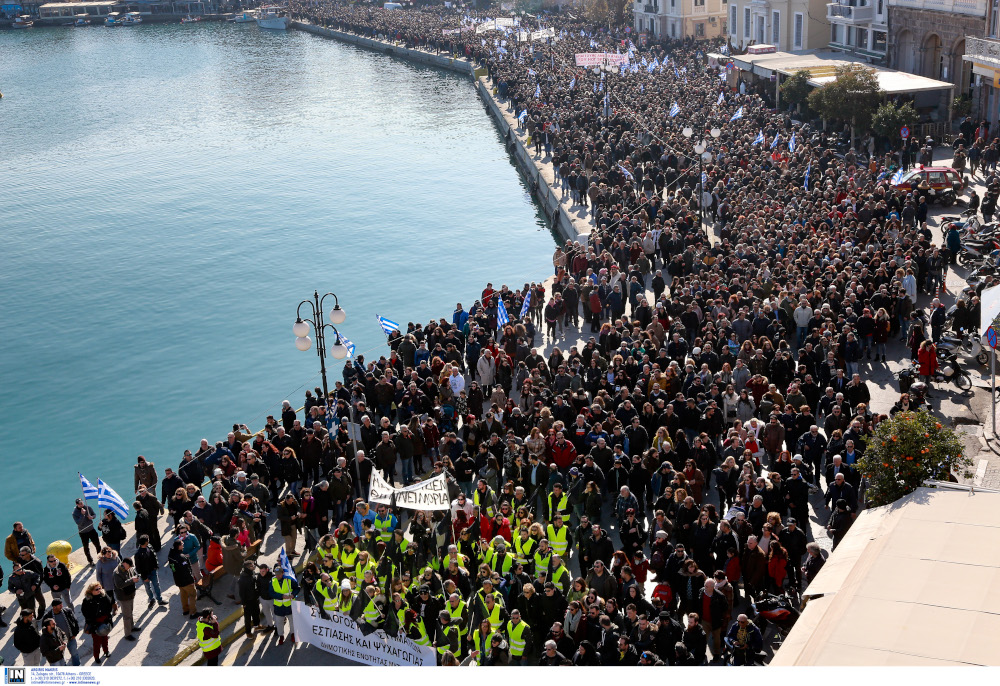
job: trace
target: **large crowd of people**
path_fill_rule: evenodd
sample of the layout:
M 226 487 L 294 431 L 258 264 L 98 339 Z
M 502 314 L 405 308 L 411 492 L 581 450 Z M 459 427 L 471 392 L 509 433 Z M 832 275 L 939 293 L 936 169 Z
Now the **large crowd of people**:
M 927 333 L 913 313 L 921 296 L 932 303 L 947 267 L 947 250 L 934 244 L 921 192 L 890 185 L 893 160 L 817 148 L 808 130 L 746 88 L 729 88 L 724 68 L 707 65 L 708 42 L 669 41 L 635 45 L 633 31 L 593 27 L 568 15 L 548 17 L 556 37 L 530 42 L 500 31 L 475 32 L 481 11 L 430 9 L 389 10 L 323 1 L 291 6 L 302 19 L 340 30 L 464 56 L 486 69 L 497 98 L 513 107 L 541 158 L 553 165 L 560 193 L 587 208 L 593 227 L 588 239 L 556 248 L 553 282 L 485 288 L 471 305 L 427 324 L 411 323 L 389 338 L 391 352 L 375 360 L 351 359 L 333 388 L 307 392 L 302 412 L 288 402 L 260 433 L 238 424 L 224 441 L 203 443 L 161 474 L 141 456 L 135 467 L 136 550 L 123 558 L 124 531 L 113 513 L 98 515 L 82 500 L 72 514 L 89 561 L 95 548 L 97 572 L 75 614 L 66 569 L 53 556 L 43 565 L 25 528 L 18 522 L 5 547 L 21 612 L 15 630 L 26 663 L 79 661 L 76 644 L 80 629 L 92 637 L 94 660 L 102 659 L 112 618 L 122 613 L 130 639 L 135 589 L 144 586 L 149 607 L 164 603 L 161 550 L 209 665 L 217 663 L 221 648 L 215 615 L 197 608 L 197 590 L 220 569 L 229 575 L 229 598 L 243 606 L 246 633 L 274 630 L 285 643 L 293 597 L 435 648 L 440 664 L 697 665 L 720 659 L 746 665 L 758 660 L 765 643 L 747 600 L 802 590 L 822 567 L 825 553 L 814 540 L 822 528 L 837 545 L 864 503 L 864 481 L 856 465 L 884 411 L 875 412 L 866 376 L 887 363 L 889 347 L 917 359 Z M 367 502 L 372 471 L 398 485 L 445 473 L 453 503 L 450 511 L 415 512 Z M 255 564 L 255 554 L 272 526 L 301 568 L 293 582 L 278 565 Z M 574 54 L 586 52 L 630 53 L 632 67 L 598 73 L 575 66 Z M 576 330 L 588 340 L 560 348 L 558 340 Z M 711 157 L 699 161 L 692 144 L 703 137 Z M 168 542 L 162 541 L 158 521 L 166 515 L 173 528 Z

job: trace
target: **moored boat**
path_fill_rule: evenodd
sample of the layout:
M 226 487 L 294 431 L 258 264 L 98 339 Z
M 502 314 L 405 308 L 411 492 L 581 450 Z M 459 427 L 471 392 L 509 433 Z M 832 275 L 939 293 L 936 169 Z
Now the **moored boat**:
M 259 27 L 267 29 L 282 30 L 286 30 L 290 23 L 290 17 L 287 16 L 284 9 L 276 6 L 261 7 L 260 13 L 256 20 Z

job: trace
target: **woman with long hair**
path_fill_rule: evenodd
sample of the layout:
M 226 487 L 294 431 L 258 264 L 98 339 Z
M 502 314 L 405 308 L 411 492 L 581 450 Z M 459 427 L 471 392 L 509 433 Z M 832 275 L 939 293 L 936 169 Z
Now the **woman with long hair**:
M 81 604 L 81 612 L 85 620 L 84 631 L 92 637 L 94 662 L 99 664 L 102 659 L 100 653 L 103 648 L 104 658 L 109 657 L 109 636 L 112 626 L 114 611 L 114 604 L 112 600 L 106 593 L 101 583 L 95 581 L 88 584 L 84 592 L 84 598 Z

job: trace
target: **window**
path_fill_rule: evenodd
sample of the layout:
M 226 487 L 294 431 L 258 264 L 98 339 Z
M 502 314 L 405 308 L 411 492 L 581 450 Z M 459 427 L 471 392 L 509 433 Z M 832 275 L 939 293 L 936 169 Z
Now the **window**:
M 705 4 L 705 0 L 694 0 L 694 6 L 704 6 Z
M 793 49 L 799 50 L 802 49 L 803 39 L 803 23 L 804 17 L 803 13 L 794 13 L 793 45 Z
M 885 53 L 887 49 L 887 33 L 884 31 L 872 31 L 872 51 Z
M 751 9 L 748 7 L 744 7 L 744 27 L 743 34 L 744 38 L 749 39 L 751 34 Z
M 1000 21 L 1000 0 L 992 0 L 991 5 L 991 10 L 989 36 L 993 37 L 997 37 Z
M 880 16 L 884 14 L 884 0 L 878 0 L 876 7 L 876 13 Z
M 702 22 L 695 24 L 695 37 L 705 37 L 705 24 Z
M 868 48 L 868 29 L 857 28 L 856 31 L 855 42 L 854 44 L 857 48 L 867 50 Z
M 945 176 L 944 172 L 938 171 L 931 171 L 928 176 L 928 183 L 933 187 L 937 188 L 942 187 L 945 183 Z
M 780 11 L 772 11 L 772 19 L 771 44 L 780 49 Z
M 736 35 L 737 30 L 738 12 L 738 8 L 735 4 L 730 7 L 730 15 L 729 26 L 731 31 L 733 35 Z

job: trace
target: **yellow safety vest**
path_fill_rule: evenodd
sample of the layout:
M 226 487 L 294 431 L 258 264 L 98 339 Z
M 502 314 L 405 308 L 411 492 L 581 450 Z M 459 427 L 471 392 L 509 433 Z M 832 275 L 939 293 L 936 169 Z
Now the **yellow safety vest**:
M 551 523 L 547 527 L 547 538 L 551 549 L 561 557 L 565 557 L 568 546 L 568 528 L 565 526 L 560 527 L 557 532 L 556 528 Z
M 356 548 L 350 553 L 344 551 L 341 556 L 341 568 L 343 572 L 348 573 L 354 571 L 359 553 L 359 552 Z
M 292 592 L 292 583 L 290 578 L 286 577 L 280 581 L 276 578 L 272 578 L 272 587 L 274 595 L 273 603 L 275 607 L 290 607 L 291 603 L 291 599 L 285 600 L 282 595 L 290 595 Z
M 321 581 L 316 587 L 317 592 L 323 597 L 323 609 L 328 612 L 337 610 L 337 601 L 336 596 L 331 596 L 331 590 L 336 587 L 327 588 Z
M 457 656 L 460 649 L 460 636 L 458 628 L 455 626 L 450 624 L 446 627 L 441 627 L 445 637 L 448 641 L 448 645 L 438 646 L 436 651 L 440 654 L 450 651 Z
M 451 624 L 460 628 L 464 621 L 462 616 L 466 606 L 466 602 L 461 599 L 457 607 L 458 608 L 453 608 L 449 601 L 445 607 L 451 618 Z
M 354 600 L 354 596 L 353 592 L 351 593 L 345 598 L 341 589 L 334 601 L 334 610 L 344 613 L 349 613 L 353 605 Z
M 378 531 L 379 539 L 386 544 L 392 539 L 392 516 L 388 515 L 384 520 L 377 516 L 374 521 L 374 526 Z
M 446 570 L 452 561 L 456 562 L 458 567 L 462 569 L 468 570 L 468 558 L 465 554 L 456 553 L 456 557 L 454 559 L 449 555 L 442 561 L 441 568 L 442 570 Z
M 489 620 L 491 627 L 498 627 L 502 625 L 502 619 L 501 615 L 503 611 L 503 607 L 496 601 L 492 611 L 489 612 L 488 605 L 483 607 L 488 613 L 485 618 Z
M 429 647 L 433 644 L 427 632 L 422 618 L 418 617 L 416 621 L 418 631 L 420 635 L 418 639 L 413 639 L 416 644 Z
M 538 545 L 537 541 L 529 536 L 523 542 L 518 535 L 514 540 L 515 557 L 517 561 L 523 565 L 528 564 L 533 558 L 534 552 Z
M 548 570 L 553 552 L 552 548 L 549 548 L 544 555 L 540 550 L 535 552 L 534 557 L 535 571 L 536 573 L 542 570 Z
M 472 639 L 474 650 L 479 651 L 480 655 L 479 656 L 478 661 L 481 665 L 485 657 L 488 657 L 492 647 L 492 637 L 496 632 L 492 631 L 483 638 L 481 632 L 477 630 L 473 635 Z
M 363 616 L 365 621 L 374 626 L 379 622 L 382 616 L 375 603 L 374 599 L 370 599 L 364 611 Z
M 368 562 L 366 565 L 355 565 L 354 575 L 358 584 L 364 581 L 365 573 L 369 569 L 374 571 L 376 564 L 372 560 L 370 556 Z
M 526 622 L 522 621 L 515 626 L 510 620 L 507 624 L 507 632 L 509 639 L 511 656 L 516 657 L 522 657 L 526 648 L 526 641 L 524 635 L 525 631 L 530 628 Z
M 496 499 L 494 492 L 488 486 L 486 492 L 490 504 L 487 506 L 485 514 L 491 518 L 496 514 L 493 505 Z M 478 488 L 474 490 L 474 505 L 480 508 L 480 514 L 483 514 L 483 509 L 480 500 L 480 492 Z
M 564 514 L 569 510 L 568 501 L 568 494 L 564 492 L 556 505 L 553 501 L 554 492 L 548 496 L 548 504 L 549 508 L 548 515 L 550 520 L 554 519 L 555 514 L 558 513 Z
M 502 575 L 508 573 L 512 569 L 514 562 L 514 557 L 505 551 L 502 556 L 496 551 L 491 551 L 489 558 L 488 564 L 491 570 Z M 500 560 L 499 567 L 497 563 L 498 559 Z
M 207 629 L 212 628 L 212 625 L 203 622 L 199 620 L 196 627 L 197 631 L 197 638 L 198 644 L 201 650 L 206 653 L 221 648 L 221 638 L 218 636 L 208 639 L 205 638 L 205 632 Z
M 565 593 L 567 589 L 563 585 L 560 581 L 564 576 L 569 577 L 569 572 L 565 565 L 561 564 L 560 566 L 552 571 L 551 580 L 557 587 Z
M 321 563 L 325 558 L 330 557 L 337 559 L 339 555 L 339 548 L 335 543 L 332 548 L 326 549 L 321 546 L 317 547 L 317 552 Z

